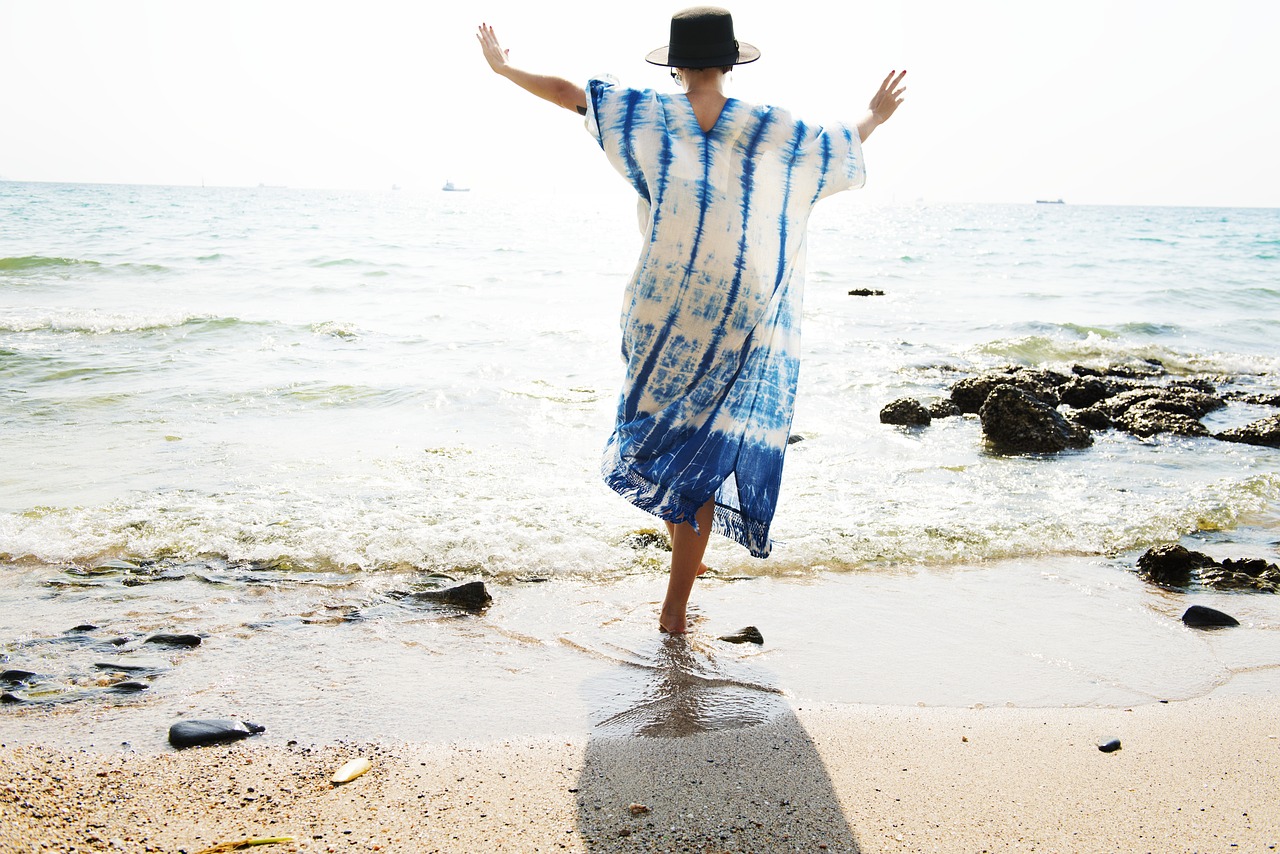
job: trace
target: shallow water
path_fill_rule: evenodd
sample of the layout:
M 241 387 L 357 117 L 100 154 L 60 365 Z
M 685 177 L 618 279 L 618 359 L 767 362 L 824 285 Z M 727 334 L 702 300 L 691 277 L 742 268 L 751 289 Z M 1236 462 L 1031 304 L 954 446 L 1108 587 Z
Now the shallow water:
M 637 243 L 626 192 L 554 198 L 0 183 L 0 573 L 0 648 L 11 665 L 47 671 L 53 696 L 92 676 L 97 648 L 42 641 L 84 622 L 132 639 L 163 628 L 208 634 L 139 698 L 95 699 L 49 711 L 6 711 L 0 721 L 73 720 L 91 706 L 104 733 L 182 711 L 218 715 L 257 704 L 306 734 L 331 737 L 355 703 L 371 733 L 444 733 L 645 725 L 635 703 L 666 710 L 693 685 L 712 685 L 704 723 L 748 719 L 786 701 L 1116 706 L 1275 683 L 1277 597 L 1163 593 L 1138 582 L 1131 569 L 1142 548 L 1176 539 L 1217 556 L 1279 556 L 1280 456 L 1272 449 L 1195 439 L 1098 434 L 1094 448 L 1051 458 L 990 455 L 974 418 L 945 419 L 922 431 L 881 426 L 877 411 L 895 397 L 941 398 L 954 380 L 986 367 L 1162 364 L 1173 376 L 1227 378 L 1234 390 L 1277 390 L 1280 211 L 1009 206 L 863 207 L 854 193 L 821 204 L 811 224 L 801 387 L 771 559 L 760 563 L 728 542 L 713 543 L 708 563 L 739 582 L 708 581 L 694 597 L 708 627 L 692 659 L 672 655 L 650 628 L 667 555 L 629 539 L 656 522 L 611 495 L 596 474 L 619 379 L 617 308 Z M 432 583 L 429 573 L 489 581 L 497 602 L 482 618 L 412 610 L 386 594 Z M 1210 636 L 1182 629 L 1176 618 L 1189 601 L 1220 602 L 1246 626 Z M 162 562 L 176 579 L 125 587 L 129 571 L 76 575 L 113 558 Z M 766 632 L 763 651 L 718 645 L 713 636 L 752 623 Z M 1216 430 L 1273 412 L 1235 403 L 1205 420 Z M 883 297 L 849 297 L 859 286 L 885 290 Z M 130 723 L 101 710 L 127 704 Z

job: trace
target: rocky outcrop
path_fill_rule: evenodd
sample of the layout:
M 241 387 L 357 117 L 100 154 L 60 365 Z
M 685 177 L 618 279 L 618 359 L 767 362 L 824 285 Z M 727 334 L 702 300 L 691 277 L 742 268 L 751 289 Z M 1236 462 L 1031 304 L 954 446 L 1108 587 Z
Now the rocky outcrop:
M 1280 413 L 1251 423 L 1241 427 L 1228 430 L 1215 434 L 1215 438 L 1230 442 L 1272 447 L 1280 447 Z
M 1167 544 L 1153 547 L 1137 559 L 1137 567 L 1139 575 L 1161 586 L 1178 588 L 1190 586 L 1197 570 L 1214 565 L 1214 560 L 1206 554 L 1190 550 L 1179 544 Z
M 1196 583 L 1212 589 L 1275 593 L 1280 592 L 1280 567 L 1261 559 L 1225 559 L 1219 563 L 1207 554 L 1189 550 L 1177 543 L 1152 547 L 1137 560 L 1138 574 L 1152 582 L 1168 588 L 1186 588 Z
M 1228 399 L 1257 404 L 1280 405 L 1280 395 L 1261 393 L 1219 393 L 1218 385 L 1232 382 L 1230 377 L 1159 380 L 1163 368 L 1154 363 L 1148 367 L 1136 366 L 1111 367 L 1104 372 L 1076 365 L 1069 375 L 1057 371 L 1022 367 L 1001 368 L 959 380 L 949 389 L 949 399 L 928 406 L 904 399 L 892 402 L 881 411 L 882 422 L 898 424 L 924 424 L 921 408 L 932 418 L 979 413 L 992 391 L 1000 386 L 1013 386 L 1050 408 L 1059 409 L 1072 425 L 1091 431 L 1118 429 L 1144 438 L 1164 434 L 1194 437 L 1210 437 L 1228 441 L 1280 447 L 1280 414 L 1244 426 L 1212 435 L 1200 419 L 1225 406 Z
M 997 385 L 988 395 L 979 412 L 984 434 L 994 449 L 1002 453 L 1053 453 L 1072 448 L 1087 448 L 1093 441 L 1088 431 L 1067 421 L 1056 409 L 1027 392 L 1011 385 Z

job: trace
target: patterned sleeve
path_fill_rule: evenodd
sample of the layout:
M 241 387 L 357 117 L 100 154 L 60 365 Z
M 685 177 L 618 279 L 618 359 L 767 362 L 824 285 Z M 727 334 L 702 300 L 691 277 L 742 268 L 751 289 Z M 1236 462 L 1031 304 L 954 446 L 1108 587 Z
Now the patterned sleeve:
M 616 99 L 617 80 L 608 76 L 603 76 L 590 79 L 585 88 L 587 107 L 585 122 L 585 127 L 602 147 L 604 147 L 603 135 L 601 130 L 602 112 L 607 116 L 610 101 Z
M 612 165 L 645 201 L 650 198 L 647 178 L 644 172 L 644 159 L 637 154 L 640 136 L 647 132 L 652 134 L 659 122 L 658 94 L 652 89 L 634 89 L 618 85 L 616 80 L 610 77 L 598 77 L 590 80 L 585 88 L 587 107 L 585 126 L 601 147 Z
M 817 198 L 824 198 L 842 190 L 858 189 L 864 186 L 866 177 L 860 139 L 856 126 L 842 123 L 837 123 L 829 126 L 810 129 L 814 133 L 803 151 L 802 157 L 811 158 L 814 167 L 819 173 Z

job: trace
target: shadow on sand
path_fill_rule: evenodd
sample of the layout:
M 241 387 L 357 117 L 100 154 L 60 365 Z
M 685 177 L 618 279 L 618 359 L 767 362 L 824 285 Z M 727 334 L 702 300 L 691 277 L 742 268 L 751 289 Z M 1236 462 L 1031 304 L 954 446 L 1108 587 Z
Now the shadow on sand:
M 859 849 L 818 752 L 779 689 L 767 683 L 767 673 L 753 666 L 750 654 L 724 643 L 657 636 L 639 650 L 598 651 L 622 665 L 588 688 L 597 705 L 605 705 L 594 728 L 577 788 L 579 830 L 588 851 L 757 852 L 789 850 L 855 852 Z

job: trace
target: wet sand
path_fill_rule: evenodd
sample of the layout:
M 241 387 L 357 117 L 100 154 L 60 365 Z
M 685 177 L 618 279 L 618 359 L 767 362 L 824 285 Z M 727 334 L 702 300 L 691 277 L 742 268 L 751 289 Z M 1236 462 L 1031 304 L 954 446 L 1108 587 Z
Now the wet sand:
M 1267 697 L 1220 694 L 1195 700 L 1122 709 L 963 709 L 825 705 L 789 709 L 767 724 L 668 738 L 579 736 L 473 743 L 340 744 L 320 747 L 255 741 L 157 754 L 81 751 L 34 745 L 0 748 L 0 851 L 200 851 L 215 844 L 252 837 L 291 836 L 296 840 L 249 851 L 862 851 L 1268 851 L 1280 846 L 1280 812 L 1273 785 L 1280 776 L 1280 704 Z M 357 755 L 372 759 L 372 771 L 338 788 L 327 781 L 338 766 Z M 1121 750 L 1103 754 L 1097 743 L 1120 738 Z

